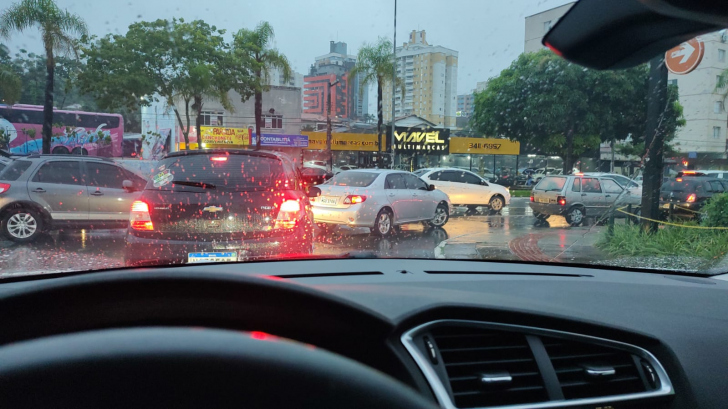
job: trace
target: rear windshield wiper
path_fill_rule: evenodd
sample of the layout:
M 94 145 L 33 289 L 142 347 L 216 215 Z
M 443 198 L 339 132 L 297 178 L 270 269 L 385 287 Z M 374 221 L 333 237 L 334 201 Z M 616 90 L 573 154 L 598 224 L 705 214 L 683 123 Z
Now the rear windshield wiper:
M 216 185 L 204 182 L 186 181 L 174 181 L 171 183 L 186 186 L 198 187 L 204 189 L 216 189 L 217 187 Z

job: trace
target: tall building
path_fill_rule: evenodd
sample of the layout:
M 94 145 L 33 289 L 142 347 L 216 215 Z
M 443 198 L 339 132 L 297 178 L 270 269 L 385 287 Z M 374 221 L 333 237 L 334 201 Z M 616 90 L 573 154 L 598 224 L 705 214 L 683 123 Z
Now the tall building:
M 475 101 L 474 92 L 469 94 L 462 94 L 457 96 L 457 102 L 456 117 L 468 117 L 472 116 L 474 108 L 474 99 Z
M 330 53 L 315 58 L 315 62 L 311 67 L 308 75 L 304 77 L 304 86 L 303 96 L 304 102 L 303 113 L 326 116 L 328 107 L 328 97 L 332 100 L 331 114 L 340 118 L 353 119 L 362 119 L 367 115 L 368 101 L 368 94 L 367 89 L 360 90 L 359 76 L 350 79 L 349 73 L 356 63 L 356 56 L 347 54 L 347 43 L 330 41 Z M 339 80 L 337 85 L 333 87 L 329 85 Z
M 274 67 L 269 70 L 269 85 L 274 86 L 283 86 L 299 88 L 303 89 L 304 81 L 304 75 L 297 72 L 292 71 L 288 82 L 285 81 L 283 73 L 280 69 Z
M 410 32 L 409 41 L 396 48 L 397 66 L 397 76 L 404 81 L 404 99 L 401 90 L 397 90 L 395 97 L 395 118 L 407 115 L 416 115 L 442 127 L 456 127 L 457 81 L 458 52 L 444 47 L 427 44 L 425 30 Z M 392 102 L 392 94 L 391 83 L 385 87 L 383 94 L 383 100 L 384 120 L 391 120 Z
M 545 48 L 541 42 L 545 35 L 550 29 L 576 2 L 572 2 L 526 17 L 525 22 L 525 35 L 524 52 L 535 52 Z

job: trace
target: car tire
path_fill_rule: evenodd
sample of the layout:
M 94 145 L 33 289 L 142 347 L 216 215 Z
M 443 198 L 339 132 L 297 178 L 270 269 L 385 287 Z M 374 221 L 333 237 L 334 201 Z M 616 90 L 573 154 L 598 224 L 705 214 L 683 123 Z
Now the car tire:
M 2 232 L 8 239 L 17 243 L 28 243 L 36 240 L 43 230 L 43 220 L 37 212 L 26 208 L 18 208 L 8 211 L 2 219 Z
M 448 206 L 444 203 L 440 203 L 437 207 L 435 212 L 435 216 L 431 220 L 427 221 L 427 224 L 432 227 L 442 227 L 448 222 L 449 218 Z
M 489 206 L 490 210 L 493 212 L 497 213 L 501 211 L 505 206 L 505 201 L 503 197 L 499 195 L 495 195 L 490 199 Z
M 387 209 L 381 209 L 377 215 L 374 226 L 371 230 L 373 234 L 383 237 L 387 237 L 391 236 L 394 229 L 393 216 L 391 211 Z
M 566 222 L 570 225 L 574 227 L 581 225 L 585 221 L 586 215 L 584 209 L 580 206 L 574 206 L 567 212 L 565 216 Z
M 641 220 L 641 208 L 637 207 L 632 213 L 639 217 L 631 216 L 629 216 L 633 224 L 640 224 Z

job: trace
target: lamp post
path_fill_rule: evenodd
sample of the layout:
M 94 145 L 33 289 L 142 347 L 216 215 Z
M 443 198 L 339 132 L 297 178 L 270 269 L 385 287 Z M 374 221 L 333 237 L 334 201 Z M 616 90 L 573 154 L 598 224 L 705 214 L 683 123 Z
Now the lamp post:
M 330 115 L 331 115 L 331 89 L 337 85 L 341 81 L 337 80 L 334 82 L 329 84 L 327 91 L 328 95 L 327 96 L 327 149 L 329 157 L 329 170 L 333 173 L 333 162 L 332 139 L 332 127 Z

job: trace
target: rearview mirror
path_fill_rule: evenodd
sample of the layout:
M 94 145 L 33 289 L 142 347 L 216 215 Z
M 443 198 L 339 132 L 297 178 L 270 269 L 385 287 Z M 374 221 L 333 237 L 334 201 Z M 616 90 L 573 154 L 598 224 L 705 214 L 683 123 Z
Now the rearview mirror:
M 431 184 L 429 184 L 427 190 L 430 191 L 434 191 L 436 189 L 435 185 Z
M 131 180 L 123 180 L 122 185 L 123 189 L 128 192 L 133 192 L 137 190 L 134 184 Z
M 307 194 L 309 198 L 313 198 L 317 197 L 321 195 L 321 191 L 320 188 L 313 186 L 309 188 Z
M 488 184 L 485 180 L 481 180 L 480 183 L 480 184 L 484 186 L 488 186 Z

